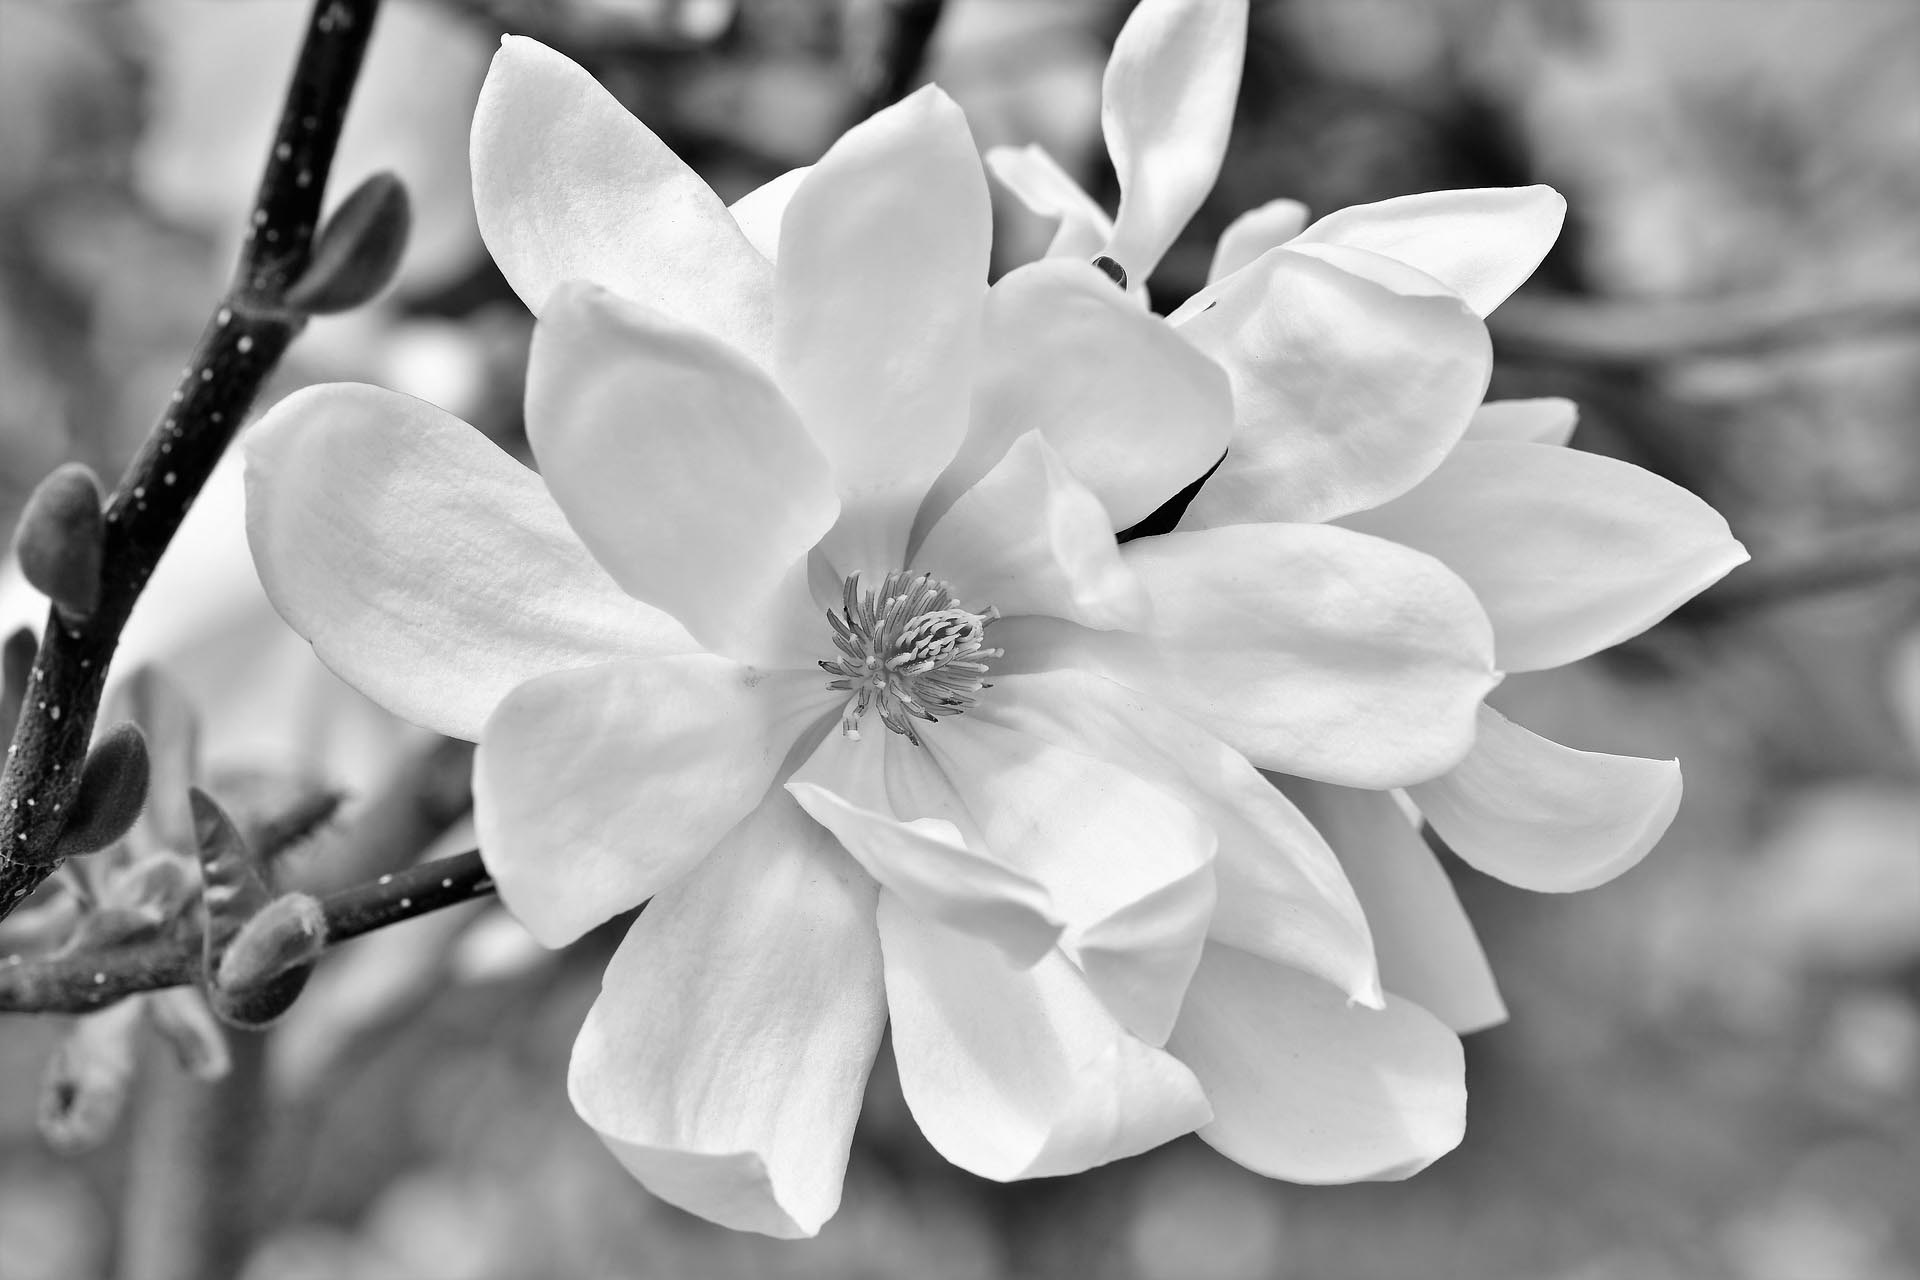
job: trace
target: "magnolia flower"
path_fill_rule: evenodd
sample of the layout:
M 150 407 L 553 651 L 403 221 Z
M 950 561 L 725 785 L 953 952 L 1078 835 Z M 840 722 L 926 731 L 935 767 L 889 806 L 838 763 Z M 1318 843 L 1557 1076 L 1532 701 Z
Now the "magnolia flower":
M 1233 410 L 1227 374 L 1082 262 L 1035 264 L 986 289 L 989 218 L 984 175 L 959 109 L 931 88 L 853 129 L 817 164 L 727 208 L 578 67 L 532 41 L 507 40 L 474 120 L 478 221 L 505 275 L 536 315 L 525 413 L 538 476 L 447 413 L 368 386 L 299 391 L 248 436 L 251 543 L 272 599 L 333 670 L 400 715 L 478 743 L 475 809 L 483 851 L 508 905 L 544 943 L 559 945 L 644 901 L 576 1043 L 569 1081 L 575 1107 L 650 1190 L 715 1221 L 779 1235 L 812 1234 L 835 1209 L 860 1093 L 887 1023 L 910 1109 L 933 1145 L 959 1166 L 995 1179 L 1072 1173 L 1192 1131 L 1259 1171 L 1316 1182 L 1407 1174 L 1457 1143 L 1465 1111 L 1458 1040 L 1427 1012 L 1380 991 L 1367 922 L 1329 847 L 1254 764 L 1356 787 L 1392 787 L 1444 773 L 1470 749 L 1476 704 L 1493 682 L 1491 629 L 1468 587 L 1432 557 L 1353 530 L 1293 522 L 1115 541 L 1205 471 L 1227 445 Z M 1062 635 L 1104 635 L 1146 675 L 1124 685 L 1060 658 Z
M 1549 187 L 1427 193 L 1341 210 L 1309 224 L 1300 203 L 1279 199 L 1238 217 L 1220 238 L 1206 288 L 1171 313 L 1170 327 L 1228 373 L 1236 418 L 1224 459 L 1187 506 L 1179 528 L 1220 532 L 1279 521 L 1331 522 L 1435 555 L 1471 585 L 1494 625 L 1496 665 L 1503 671 L 1542 670 L 1580 659 L 1643 631 L 1748 558 L 1720 516 L 1696 496 L 1637 466 L 1563 447 L 1574 428 L 1574 406 L 1557 399 L 1482 404 L 1491 359 L 1482 318 L 1529 276 L 1559 234 L 1565 204 Z M 1465 1031 L 1500 1021 L 1505 1012 L 1469 923 L 1405 809 L 1414 808 L 1470 865 L 1520 887 L 1556 892 L 1596 886 L 1636 864 L 1667 829 L 1681 798 L 1679 763 L 1578 751 L 1537 736 L 1483 705 L 1473 748 L 1462 761 L 1396 795 L 1374 784 L 1358 789 L 1296 778 L 1281 782 L 1335 846 L 1373 925 L 1384 983 Z M 1122 279 L 1144 280 L 1208 193 L 1223 157 L 1245 46 L 1245 0 L 1142 0 L 1119 35 L 1105 78 L 1102 121 L 1122 193 L 1112 220 L 1037 148 L 995 150 L 988 167 L 1032 209 L 1060 220 L 1050 256 L 1107 256 Z M 1095 666 L 1126 683 L 1138 679 L 1103 637 L 1079 635 L 1061 659 Z

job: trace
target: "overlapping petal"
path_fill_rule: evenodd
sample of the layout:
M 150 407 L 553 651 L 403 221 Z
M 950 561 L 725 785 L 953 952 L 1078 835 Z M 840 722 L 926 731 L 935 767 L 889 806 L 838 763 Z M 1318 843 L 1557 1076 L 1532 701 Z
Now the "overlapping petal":
M 995 698 L 973 713 L 983 719 L 1107 761 L 1179 798 L 1215 832 L 1217 845 L 1213 867 L 1218 893 L 1208 930 L 1210 938 L 1319 975 L 1358 1001 L 1378 1007 L 1382 992 L 1368 923 L 1334 853 L 1308 820 L 1237 752 L 1145 696 L 1085 671 L 1053 671 L 998 677 Z
M 779 389 L 749 360 L 698 329 L 582 281 L 555 289 L 535 329 L 527 384 L 527 431 L 548 486 L 582 540 L 627 592 L 671 614 L 708 647 L 750 661 L 779 653 L 783 616 L 804 607 L 810 621 L 818 619 L 794 570 L 832 525 L 840 510 L 828 464 Z
M 846 513 L 825 548 L 841 574 L 862 570 L 874 579 L 901 566 L 915 513 L 932 482 L 953 458 L 965 431 L 988 258 L 990 215 L 982 170 L 964 116 L 951 99 L 931 85 L 847 132 L 794 190 L 782 222 L 776 273 L 775 362 L 779 382 L 831 463 Z
M 1170 794 L 1095 756 L 968 714 L 943 724 L 926 740 L 929 749 L 997 856 L 1046 886 L 1056 914 L 1068 927 L 1062 943 L 1122 1025 L 1151 1044 L 1164 1042 L 1204 940 L 1215 900 L 1211 865 L 1217 838 L 1195 812 Z
M 707 184 L 575 62 L 528 38 L 508 36 L 495 57 L 476 108 L 471 145 L 475 203 L 482 235 L 502 273 L 531 310 L 541 314 L 552 291 L 568 279 L 585 279 L 707 330 L 764 365 L 771 350 L 772 271 Z
M 1474 750 L 1451 772 L 1408 792 L 1451 849 L 1476 868 L 1518 887 L 1547 892 L 1577 891 L 1603 884 L 1637 864 L 1668 829 L 1682 797 L 1682 780 L 1679 762 L 1582 751 L 1549 741 L 1483 706 Z
M 695 643 L 672 617 L 627 597 L 582 546 L 538 477 L 465 423 L 421 401 L 373 387 L 332 383 L 298 392 L 276 405 L 246 434 L 248 538 L 273 605 L 341 678 L 395 713 L 451 736 L 477 740 L 486 718 L 510 689 L 535 675 L 609 661 L 691 651 Z
M 1336 210 L 1308 226 L 1292 243 L 1334 245 L 1369 251 L 1400 261 L 1444 283 L 1482 317 L 1492 311 L 1531 275 L 1559 235 L 1566 209 L 1564 197 L 1548 186 L 1456 190 L 1422 193 Z
M 698 654 L 554 673 L 524 683 L 503 701 L 487 723 L 474 766 L 475 817 L 484 858 L 505 902 L 536 937 L 549 946 L 561 945 L 671 884 L 704 857 L 727 830 L 757 807 L 799 735 L 830 711 L 832 697 L 814 672 L 760 670 L 711 655 Z
M 1247 210 L 1233 219 L 1218 239 L 1207 277 L 1209 285 L 1219 281 L 1297 236 L 1307 223 L 1308 212 L 1306 206 L 1297 200 L 1279 198 Z
M 1579 659 L 1643 631 L 1748 558 L 1723 517 L 1698 497 L 1649 471 L 1615 459 L 1541 444 L 1478 441 L 1462 443 L 1436 472 L 1399 499 L 1343 519 L 1342 524 L 1426 551 L 1443 561 L 1471 585 L 1494 623 L 1498 665 L 1511 672 L 1547 668 Z
M 1126 544 L 1125 557 L 1146 582 L 1155 613 L 1143 635 L 1121 636 L 1030 619 L 1005 623 L 995 638 L 1007 648 L 1007 671 L 1084 667 L 1149 694 L 1198 723 L 1264 768 L 1356 786 L 1391 787 L 1431 778 L 1457 764 L 1471 745 L 1475 708 L 1494 683 L 1491 628 L 1470 589 L 1436 560 L 1379 539 L 1354 539 L 1330 525 L 1250 524 L 1142 539 Z
M 1108 215 L 1040 145 L 1029 144 L 1020 147 L 1002 146 L 989 149 L 984 158 L 989 171 L 1035 215 L 1056 219 L 1058 224 L 1046 256 L 1086 260 L 1101 252 L 1111 237 L 1113 225 Z
M 1211 190 L 1225 154 L 1244 63 L 1248 0 L 1144 0 L 1134 7 L 1115 42 L 1102 85 L 1102 129 L 1122 194 L 1108 253 L 1134 278 L 1145 280 Z
M 883 892 L 878 911 L 893 1047 L 906 1100 L 924 1135 L 949 1161 L 980 1176 L 1002 1181 L 1077 1172 L 1152 1148 L 1204 1123 L 1211 1112 L 1192 1072 L 1171 1056 L 1142 1042 L 1121 1027 L 1073 964 L 1057 950 L 1028 970 L 1012 966 L 993 945 L 922 920 Z
M 851 1135 L 886 1017 L 872 883 L 777 789 L 689 877 L 659 894 L 635 923 L 611 963 L 573 1051 L 568 1087 L 574 1106 L 627 1168 L 656 1195 L 722 1225 L 784 1237 L 812 1235 L 838 1206 Z
M 1491 366 L 1491 349 L 1484 324 L 1436 283 L 1393 261 L 1351 250 L 1324 256 L 1282 248 L 1221 282 L 1178 326 L 1180 334 L 1224 367 L 1232 384 L 1236 419 L 1231 449 L 1188 508 L 1182 527 L 1206 527 L 1254 521 L 1320 521 L 1375 505 L 1409 489 L 1437 466 L 1463 434 L 1484 393 Z
M 1464 1062 L 1458 1038 L 1418 1005 L 1390 995 L 1383 1011 L 1349 1004 L 1338 990 L 1300 972 L 1221 945 L 1208 947 L 1168 1048 L 1193 1070 L 1213 1107 L 1214 1119 L 1198 1130 L 1201 1139 L 1258 1174 L 1305 1183 L 1334 1183 L 1405 1178 L 1459 1144 L 1465 1120 Z
M 835 731 L 825 738 L 786 787 L 810 816 L 838 838 L 845 849 L 877 880 L 919 916 L 995 943 L 1015 966 L 1031 966 L 1060 940 L 1061 925 L 1053 916 L 1048 892 L 1036 879 L 997 857 L 926 753 L 890 731 L 853 740 Z
M 1572 401 L 1558 396 L 1485 402 L 1475 412 L 1462 440 L 1477 441 L 1502 441 L 1556 445 L 1565 445 L 1570 439 L 1578 421 L 1578 406 Z
M 728 206 L 728 210 L 754 249 L 771 262 L 777 258 L 781 223 L 793 193 L 811 170 L 811 166 L 801 166 L 789 170 L 754 189 Z
M 1018 268 L 997 282 L 987 296 L 981 366 L 975 381 L 968 435 L 958 455 L 929 496 L 924 519 L 935 517 L 997 462 L 1014 440 L 1037 430 L 1106 508 L 1116 530 L 1128 528 L 1148 515 L 1219 461 L 1232 428 L 1233 404 L 1226 378 L 1215 364 L 1128 300 L 1100 272 L 1081 262 L 1049 261 Z
M 1381 980 L 1389 992 L 1414 1001 L 1459 1034 L 1503 1023 L 1507 1012 L 1483 949 L 1443 867 L 1390 792 L 1356 790 L 1298 779 L 1285 779 L 1283 788 L 1332 846 L 1364 908 L 1376 940 Z
M 968 489 L 934 525 L 913 558 L 916 565 L 951 584 L 960 597 L 980 608 L 990 603 L 1004 615 L 1045 614 L 1101 629 L 1141 624 L 1150 610 L 1145 590 L 1131 569 L 1122 562 L 1111 519 L 1097 498 L 1075 478 L 1042 434 L 1035 430 L 1020 438 L 985 477 Z

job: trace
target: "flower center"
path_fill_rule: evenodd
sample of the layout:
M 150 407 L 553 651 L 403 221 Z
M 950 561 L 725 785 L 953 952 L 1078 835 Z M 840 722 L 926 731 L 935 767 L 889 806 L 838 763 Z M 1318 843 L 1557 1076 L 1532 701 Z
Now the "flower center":
M 990 606 L 981 614 L 961 608 L 949 586 L 924 573 L 898 571 L 888 574 L 877 591 L 861 591 L 857 572 L 844 580 L 842 609 L 826 612 L 840 657 L 818 664 L 835 678 L 827 687 L 849 693 L 840 723 L 843 734 L 858 741 L 860 721 L 871 707 L 886 727 L 920 745 L 912 720 L 930 722 L 967 711 L 986 687 L 987 659 L 1002 656 L 1004 650 L 985 647 L 985 630 L 1000 614 Z

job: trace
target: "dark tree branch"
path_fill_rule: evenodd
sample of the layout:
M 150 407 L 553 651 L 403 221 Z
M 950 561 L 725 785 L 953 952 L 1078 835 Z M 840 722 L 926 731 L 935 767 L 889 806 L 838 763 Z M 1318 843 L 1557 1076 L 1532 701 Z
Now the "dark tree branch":
M 308 262 L 334 151 L 380 0 L 316 0 L 254 207 L 235 278 L 204 331 L 160 420 L 106 502 L 102 581 L 98 607 L 83 621 L 51 609 L 0 784 L 0 920 L 29 895 L 60 863 L 55 844 L 73 803 L 110 661 L 130 611 L 183 518 L 306 317 L 286 307 L 285 292 Z
M 190 918 L 186 926 L 152 939 L 100 952 L 0 959 L 0 1012 L 86 1012 L 141 991 L 205 981 L 199 920 Z M 492 894 L 495 887 L 476 850 L 427 862 L 321 899 L 329 948 L 400 921 Z

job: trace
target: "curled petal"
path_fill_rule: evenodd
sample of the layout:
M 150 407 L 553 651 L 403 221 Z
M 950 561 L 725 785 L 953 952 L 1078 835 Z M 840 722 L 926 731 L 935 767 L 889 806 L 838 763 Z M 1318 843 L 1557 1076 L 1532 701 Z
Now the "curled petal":
M 1484 317 L 1530 276 L 1559 235 L 1566 209 L 1564 197 L 1550 187 L 1538 186 L 1458 190 L 1416 194 L 1338 210 L 1314 222 L 1292 243 L 1335 245 L 1364 250 L 1400 261 L 1442 282 Z
M 1483 706 L 1474 748 L 1456 769 L 1408 792 L 1451 849 L 1476 868 L 1518 887 L 1551 893 L 1582 890 L 1607 882 L 1637 864 L 1668 829 L 1682 797 L 1679 762 L 1579 751 L 1534 734 Z
M 626 596 L 586 550 L 536 476 L 467 424 L 425 403 L 374 387 L 334 383 L 297 392 L 272 409 L 246 433 L 248 536 L 267 593 L 288 623 L 310 641 L 321 660 L 375 702 L 436 731 L 473 741 L 498 702 L 515 686 L 537 675 L 614 660 L 691 651 L 695 643 L 672 617 Z
M 508 907 L 545 945 L 558 946 L 670 885 L 702 859 L 729 828 L 757 807 L 797 738 L 831 709 L 816 672 L 758 670 L 709 655 L 691 655 L 645 662 L 619 663 L 538 678 L 514 690 L 488 722 L 474 764 L 475 817 L 486 862 Z
M 982 170 L 964 115 L 944 93 L 931 85 L 847 132 L 794 190 L 782 223 L 776 272 L 775 339 L 778 379 L 832 465 L 846 513 L 826 548 L 837 570 L 878 576 L 901 567 L 913 518 L 930 485 L 958 449 L 964 430 L 987 266 L 990 215 Z
M 1376 505 L 1407 490 L 1435 468 L 1463 434 L 1486 389 L 1492 351 L 1484 324 L 1433 280 L 1390 260 L 1356 251 L 1302 253 L 1283 247 L 1224 280 L 1179 327 L 1181 334 L 1224 367 L 1232 384 L 1236 422 L 1227 458 L 1194 499 L 1182 523 L 1189 528 L 1261 521 L 1320 521 Z
M 934 525 L 913 560 L 950 583 L 961 598 L 981 607 L 989 603 L 1004 615 L 1046 614 L 1098 628 L 1125 627 L 1143 622 L 1149 607 L 1143 586 L 1121 559 L 1112 521 L 1098 499 L 1072 475 L 1058 454 L 1038 431 L 1022 436 L 987 475 L 968 489 Z
M 1152 1148 L 1206 1122 L 1210 1110 L 1192 1074 L 1174 1058 L 1134 1038 L 1114 1020 L 1078 970 L 1058 951 L 1027 970 L 1014 967 L 990 944 L 926 922 L 883 893 L 878 914 L 894 1050 L 907 1103 L 927 1139 L 949 1161 L 979 1176 L 1001 1181 L 1077 1172 Z
M 1019 147 L 1002 146 L 988 149 L 984 160 L 990 173 L 1036 215 L 1057 220 L 1057 230 L 1045 256 L 1087 260 L 1101 252 L 1111 238 L 1113 225 L 1107 214 L 1043 148 L 1034 143 Z
M 1477 935 L 1444 868 L 1391 793 L 1350 789 L 1296 779 L 1276 780 L 1333 847 L 1366 912 L 1378 954 L 1381 980 L 1387 990 L 1418 1004 L 1460 1034 L 1503 1023 L 1508 1013 Z
M 1342 520 L 1348 526 L 1414 547 L 1439 558 L 1469 583 L 1494 622 L 1497 664 L 1509 671 L 1537 670 L 1577 660 L 1643 631 L 1749 558 L 1720 515 L 1694 494 L 1640 467 L 1598 455 L 1545 445 L 1489 441 L 1462 443 L 1435 473 L 1399 499 Z
M 1213 1107 L 1214 1119 L 1198 1131 L 1201 1138 L 1237 1162 L 1263 1175 L 1306 1184 L 1405 1179 L 1459 1144 L 1465 1117 L 1464 1061 L 1458 1038 L 1417 1004 L 1390 995 L 1383 1011 L 1350 1005 L 1337 990 L 1307 975 L 1227 947 L 1211 946 L 1203 959 L 1169 1048 L 1194 1071 Z
M 1034 879 L 996 857 L 925 752 L 888 731 L 855 741 L 835 732 L 829 734 L 786 787 L 812 818 L 834 835 L 861 866 L 919 916 L 997 944 L 1012 964 L 1027 967 L 1051 950 L 1060 937 L 1061 925 L 1052 917 L 1047 890 Z
M 986 299 L 982 366 L 975 386 L 968 437 L 928 500 L 922 520 L 930 520 L 994 465 L 1017 438 L 1037 430 L 1106 508 L 1115 529 L 1125 529 L 1145 518 L 1219 460 L 1232 429 L 1234 405 L 1222 370 L 1159 320 L 1131 303 L 1100 273 L 1083 262 L 1048 261 L 1016 269 L 996 283 Z
M 1475 412 L 1463 439 L 1470 441 L 1502 441 L 1556 445 L 1566 445 L 1577 425 L 1578 409 L 1574 402 L 1560 397 L 1535 398 L 1484 402 Z
M 634 924 L 612 961 L 574 1048 L 568 1082 L 574 1107 L 628 1169 L 657 1196 L 724 1226 L 784 1237 L 813 1235 L 838 1206 L 853 1127 L 884 1023 L 885 1008 L 875 924 L 875 887 L 783 793 L 775 790 L 688 878 L 659 894 Z
M 1214 874 L 1219 892 L 1208 930 L 1209 938 L 1319 975 L 1358 1001 L 1378 1008 L 1382 993 L 1367 921 L 1335 854 L 1312 824 L 1238 752 L 1143 695 L 1084 671 L 1052 671 L 997 678 L 994 693 L 972 715 L 1104 760 L 1168 792 L 1190 808 L 1217 834 Z
M 1306 226 L 1308 214 L 1306 206 L 1297 200 L 1278 198 L 1239 214 L 1228 226 L 1217 243 L 1207 278 L 1209 284 L 1219 281 L 1255 261 L 1270 249 L 1277 247 L 1294 238 Z
M 1114 45 L 1102 86 L 1102 127 L 1122 195 L 1108 252 L 1137 280 L 1148 277 L 1214 185 L 1225 153 L 1244 62 L 1248 13 L 1247 0 L 1143 0 L 1132 10 Z
M 528 371 L 527 433 L 549 487 L 588 548 L 629 593 L 671 614 L 708 647 L 748 660 L 806 657 L 767 651 L 786 612 L 806 601 L 788 598 L 795 568 L 832 525 L 840 509 L 827 463 L 777 386 L 746 358 L 705 333 L 585 282 L 568 282 L 553 293 L 536 327 Z
M 1205 937 L 1216 896 L 1211 868 L 1216 837 L 1192 809 L 1156 786 L 1097 758 L 997 724 L 982 715 L 964 715 L 928 731 L 927 746 L 997 855 L 1047 887 L 1056 913 L 1068 926 L 1063 945 L 1084 971 L 1093 989 L 1130 1031 L 1152 1044 L 1164 1042 Z
M 1471 745 L 1475 707 L 1494 683 L 1491 629 L 1471 590 L 1438 561 L 1379 539 L 1347 539 L 1344 530 L 1318 525 L 1259 524 L 1164 535 L 1127 543 L 1124 556 L 1146 582 L 1154 611 L 1149 628 L 1137 637 L 1017 620 L 995 636 L 1008 649 L 1006 670 L 1086 667 L 1149 694 L 1213 733 L 1261 767 L 1358 786 L 1395 787 L 1435 776 L 1456 764 Z
M 572 60 L 530 39 L 508 35 L 496 55 L 476 107 L 471 146 L 475 204 L 484 241 L 510 284 L 534 313 L 541 314 L 552 291 L 568 279 L 586 279 L 714 334 L 764 365 L 770 351 L 772 272 L 715 194 L 661 141 Z

